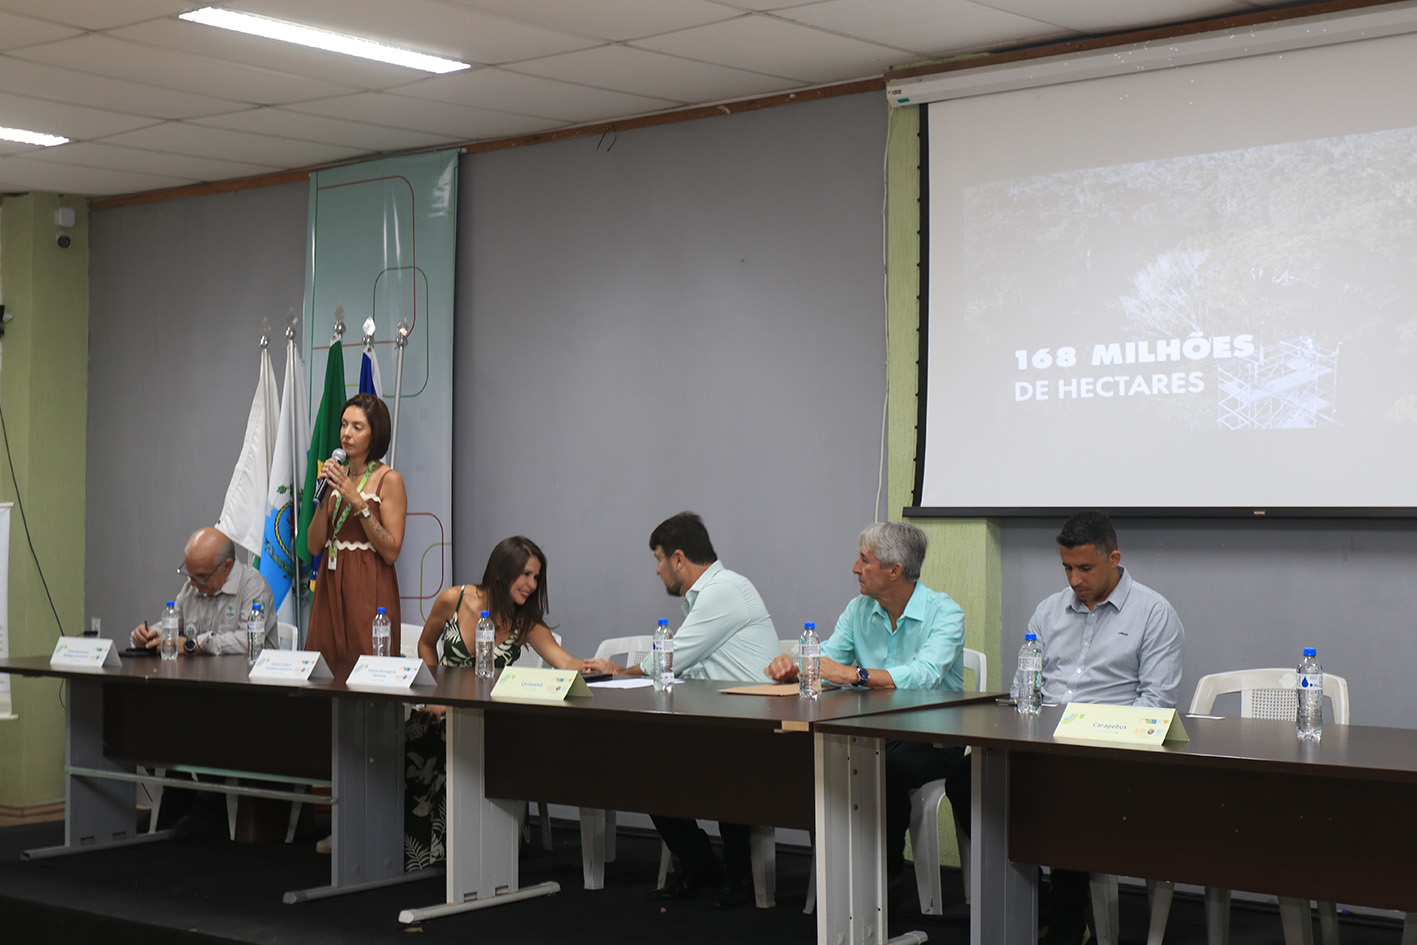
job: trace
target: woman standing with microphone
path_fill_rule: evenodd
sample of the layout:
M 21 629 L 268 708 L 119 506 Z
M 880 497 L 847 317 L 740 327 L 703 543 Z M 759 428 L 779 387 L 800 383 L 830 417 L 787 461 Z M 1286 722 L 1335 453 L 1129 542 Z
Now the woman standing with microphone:
M 372 653 L 372 623 L 377 607 L 385 607 L 391 626 L 390 656 L 400 652 L 400 599 L 395 567 L 404 537 L 407 499 L 402 475 L 380 461 L 389 446 L 391 426 L 388 409 L 381 399 L 361 392 L 345 401 L 340 424 L 340 441 L 347 458 L 347 466 L 332 458 L 325 462 L 320 473 L 329 483 L 307 533 L 307 545 L 312 555 L 322 553 L 310 616 L 307 646 L 322 653 L 329 661 L 351 666 L 358 656 Z

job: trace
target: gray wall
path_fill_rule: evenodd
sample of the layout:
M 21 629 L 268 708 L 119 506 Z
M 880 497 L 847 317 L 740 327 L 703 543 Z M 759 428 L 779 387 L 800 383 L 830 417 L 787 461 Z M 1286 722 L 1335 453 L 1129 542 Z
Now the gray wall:
M 864 95 L 621 134 L 611 148 L 593 138 L 481 155 L 464 165 L 456 342 L 455 573 L 460 581 L 477 580 L 493 543 L 518 531 L 534 538 L 548 554 L 552 616 L 581 653 L 602 637 L 650 632 L 656 616 L 680 616 L 653 573 L 648 534 L 664 517 L 687 508 L 702 514 L 724 564 L 756 581 L 782 636 L 795 636 L 805 618 L 830 625 L 857 590 L 851 571 L 857 531 L 872 519 L 885 388 L 881 224 L 885 105 L 877 95 Z
M 654 575 L 647 534 L 662 518 L 687 507 L 703 514 L 725 564 L 754 578 L 785 637 L 805 618 L 830 624 L 854 593 L 854 535 L 872 518 L 885 384 L 881 209 L 885 106 L 879 95 L 863 95 L 622 134 L 612 141 L 589 138 L 462 159 L 455 358 L 454 578 L 476 582 L 494 542 L 516 532 L 531 536 L 548 552 L 552 616 L 573 652 L 588 654 L 603 636 L 647 632 L 655 616 L 679 614 Z M 239 448 L 256 378 L 256 343 L 263 314 L 278 322 L 302 297 L 306 187 L 302 184 L 103 211 L 93 216 L 87 602 L 108 635 L 122 635 L 177 590 L 182 543 L 191 530 L 216 519 Z M 278 377 L 285 363 L 282 347 L 272 356 Z
M 1323 668 L 1348 681 L 1353 724 L 1417 727 L 1417 689 L 1406 684 L 1417 634 L 1417 522 L 1297 522 L 1117 520 L 1116 524 L 1123 564 L 1136 579 L 1168 597 L 1186 628 L 1185 666 L 1179 706 L 1188 708 L 1198 678 L 1204 674 L 1242 668 L 1296 665 L 1303 646 L 1316 646 Z M 1054 540 L 1060 520 L 1007 520 L 1002 527 L 1002 612 L 1005 677 L 1010 673 L 1028 621 L 1040 599 L 1066 586 Z M 1238 714 L 1238 703 L 1216 709 Z
M 295 184 L 97 212 L 91 215 L 86 581 L 87 615 L 101 617 L 104 635 L 122 639 L 142 618 L 154 619 L 182 584 L 176 572 L 188 534 L 217 520 L 240 448 L 257 378 L 261 318 L 269 317 L 273 327 L 272 360 L 278 383 L 284 372 L 284 321 L 287 311 L 302 307 L 307 185 Z

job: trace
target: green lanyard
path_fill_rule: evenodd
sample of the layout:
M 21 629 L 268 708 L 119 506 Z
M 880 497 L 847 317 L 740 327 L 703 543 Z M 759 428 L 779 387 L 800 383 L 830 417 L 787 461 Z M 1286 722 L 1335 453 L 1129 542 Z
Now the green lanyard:
M 345 504 L 342 509 L 343 493 L 337 492 L 332 507 L 332 515 L 335 521 L 329 539 L 329 569 L 334 570 L 336 566 L 337 546 L 336 537 L 346 521 L 352 508 L 352 504 Z M 357 491 L 362 493 L 370 477 L 379 464 L 378 459 L 370 463 L 358 484 Z

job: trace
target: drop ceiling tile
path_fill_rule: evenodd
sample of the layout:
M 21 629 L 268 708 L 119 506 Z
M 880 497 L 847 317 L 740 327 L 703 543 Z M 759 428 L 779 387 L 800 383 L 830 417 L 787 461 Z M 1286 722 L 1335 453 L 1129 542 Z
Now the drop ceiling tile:
M 387 93 L 363 93 L 291 106 L 291 110 L 418 131 L 442 137 L 449 142 L 461 142 L 536 133 L 564 126 L 565 122 L 419 99 Z
M 0 12 L 0 51 L 46 42 L 54 41 L 76 35 L 81 31 L 72 28 L 42 21 L 28 17 Z
M 1086 33 L 1113 33 L 1193 20 L 1255 12 L 1256 4 L 1237 2 L 1233 0 L 1168 0 L 1164 3 L 1136 3 L 1129 0 L 1070 0 L 1066 3 L 1059 3 L 1054 0 L 991 0 L 991 5 L 1003 11 Z M 1270 2 L 1257 5 L 1274 8 L 1283 4 Z
M 715 102 L 773 93 L 802 85 L 801 81 L 704 63 L 628 46 L 614 45 L 516 64 L 512 69 L 568 82 L 575 82 L 635 94 L 653 96 L 689 103 Z
M 17 57 L 86 73 L 254 104 L 280 104 L 350 92 L 350 87 L 324 81 L 214 60 L 207 57 L 119 40 L 96 34 L 28 48 L 11 53 Z
M 355 149 L 248 133 L 178 122 L 167 122 L 153 127 L 109 137 L 104 142 L 141 149 L 289 168 L 329 163 L 359 156 L 361 152 Z
M 337 4 L 326 0 L 236 0 L 222 6 L 400 45 L 477 64 L 494 64 L 569 51 L 595 44 L 591 39 L 479 12 L 460 5 L 429 0 L 341 0 Z
M 76 194 L 98 196 L 136 193 L 163 188 L 186 186 L 198 181 L 184 178 L 153 174 L 139 174 L 123 171 L 83 168 L 31 160 L 25 157 L 0 157 L 0 192 L 46 191 L 64 194 Z
M 31 97 L 0 92 L 0 125 L 63 136 L 72 140 L 94 138 L 139 128 L 153 124 L 155 119 L 110 111 L 46 101 Z
M 344 89 L 385 89 L 418 79 L 428 74 L 420 70 L 362 59 L 178 20 L 159 20 L 109 32 L 110 37 L 148 46 L 174 50 L 200 57 L 204 61 L 214 61 L 294 76 L 302 76 L 339 84 Z
M 463 6 L 524 21 L 555 30 L 612 41 L 623 41 L 715 22 L 735 16 L 741 12 L 707 0 L 604 0 L 540 0 L 534 4 L 522 0 L 452 0 Z
M 629 94 L 514 73 L 495 68 L 486 68 L 456 74 L 434 77 L 401 88 L 397 94 L 456 104 L 493 109 L 558 120 L 582 123 L 609 116 L 620 116 L 664 110 L 681 106 L 685 102 Z
M 73 143 L 37 151 L 29 156 L 31 160 L 94 168 L 153 174 L 207 181 L 246 177 L 282 170 L 279 165 L 238 162 L 139 149 L 101 143 Z
M 280 108 L 256 108 L 199 119 L 194 123 L 233 130 L 338 145 L 369 152 L 395 151 L 416 148 L 431 148 L 449 142 L 446 137 L 393 128 L 362 122 L 304 114 Z
M 29 15 L 36 18 L 64 24 L 86 30 L 102 30 L 161 17 L 170 16 L 192 9 L 203 4 L 173 0 L 0 0 L 0 10 Z
M 851 79 L 878 73 L 910 56 L 907 51 L 836 35 L 761 14 L 752 15 L 634 42 L 633 46 L 733 68 L 779 75 L 810 83 L 826 83 Z
M 825 30 L 911 51 L 917 57 L 941 56 L 960 52 L 1004 47 L 1059 38 L 1073 34 L 1058 26 L 999 10 L 971 0 L 831 0 L 779 11 L 778 16 Z
M 221 99 L 81 73 L 10 57 L 0 56 L 0 87 L 14 93 L 28 95 L 35 98 L 164 119 L 182 119 L 235 108 L 241 105 Z

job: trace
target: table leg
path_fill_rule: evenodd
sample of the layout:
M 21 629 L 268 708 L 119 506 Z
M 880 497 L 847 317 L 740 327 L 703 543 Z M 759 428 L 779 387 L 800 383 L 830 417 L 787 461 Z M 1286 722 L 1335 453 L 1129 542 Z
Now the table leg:
M 547 882 L 522 889 L 518 888 L 520 821 L 524 805 L 519 801 L 489 799 L 486 795 L 486 766 L 483 712 L 479 709 L 450 707 L 446 715 L 447 761 L 446 904 L 400 911 L 399 922 L 408 923 L 559 892 L 559 883 Z
M 1037 938 L 1037 903 L 1038 869 L 1034 865 L 1009 862 L 1009 754 L 1004 749 L 975 747 L 972 751 L 973 805 L 972 812 L 971 945 L 1035 945 Z
M 134 782 L 79 776 L 71 772 L 78 768 L 134 774 L 134 767 L 121 765 L 103 756 L 103 683 L 99 680 L 72 679 L 67 682 L 68 710 L 66 714 L 66 776 L 65 845 L 24 851 L 23 859 L 31 860 L 164 839 L 171 835 L 169 830 L 150 834 L 137 832 L 137 788 Z
M 381 700 L 333 699 L 332 706 L 332 824 L 331 885 L 286 893 L 283 900 L 290 904 L 426 878 L 427 872 L 405 873 L 403 868 L 402 805 L 404 785 L 403 708 L 399 703 Z
M 819 734 L 815 735 L 816 792 L 816 870 L 818 942 L 839 945 L 878 945 L 886 941 L 886 887 L 883 820 L 884 764 L 883 741 L 875 738 Z

